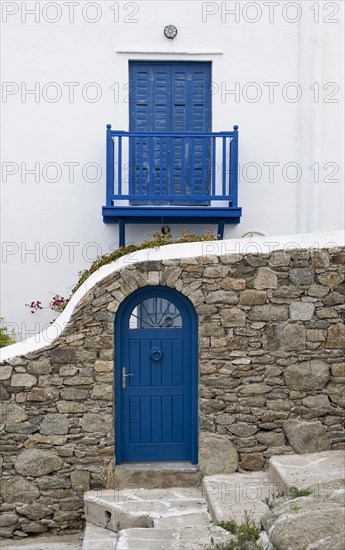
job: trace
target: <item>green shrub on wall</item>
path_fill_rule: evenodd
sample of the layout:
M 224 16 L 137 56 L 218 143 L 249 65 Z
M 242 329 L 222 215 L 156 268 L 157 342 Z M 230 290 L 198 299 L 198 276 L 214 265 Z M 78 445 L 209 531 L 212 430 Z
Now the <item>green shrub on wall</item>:
M 14 339 L 12 334 L 10 334 L 6 326 L 0 325 L 0 348 L 2 348 L 12 344 L 15 343 L 15 339 Z M 0 322 L 2 323 L 4 319 L 3 317 L 0 317 Z
M 54 311 L 61 312 L 65 309 L 71 297 L 88 278 L 91 275 L 103 266 L 111 263 L 126 255 L 131 254 L 144 249 L 154 248 L 158 248 L 165 245 L 182 243 L 206 241 L 212 241 L 218 239 L 208 229 L 201 235 L 190 234 L 186 229 L 179 239 L 173 239 L 171 233 L 162 234 L 157 232 L 153 234 L 152 238 L 139 244 L 131 244 L 121 247 L 110 254 L 106 254 L 99 257 L 93 262 L 90 268 L 79 273 L 79 279 L 73 288 L 70 297 L 66 298 L 56 294 L 48 306 L 43 306 L 41 301 L 33 301 L 25 305 L 31 309 L 31 313 L 44 309 L 50 309 Z
M 165 235 L 160 233 L 154 233 L 152 239 L 145 241 L 138 245 L 130 244 L 120 248 L 109 254 L 101 256 L 94 261 L 90 268 L 82 272 L 77 283 L 72 290 L 73 295 L 81 285 L 86 281 L 89 276 L 103 266 L 113 262 L 126 255 L 140 250 L 152 248 L 158 248 L 164 245 L 192 242 L 209 241 L 216 240 L 216 238 L 208 229 L 201 235 L 190 234 L 188 230 L 185 230 L 179 239 L 172 239 L 171 232 Z M 64 308 L 67 304 L 67 301 L 64 305 Z

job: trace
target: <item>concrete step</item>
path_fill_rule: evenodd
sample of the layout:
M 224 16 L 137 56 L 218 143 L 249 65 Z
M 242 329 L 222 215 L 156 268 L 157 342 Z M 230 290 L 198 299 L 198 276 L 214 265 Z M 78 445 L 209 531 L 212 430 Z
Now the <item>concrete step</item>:
M 261 516 L 269 509 L 265 501 L 272 499 L 276 489 L 275 485 L 270 480 L 267 472 L 253 472 L 249 473 L 236 473 L 228 475 L 205 476 L 203 480 L 203 491 L 211 517 L 215 524 L 221 521 L 234 520 L 238 524 L 243 522 L 247 512 L 255 523 L 260 523 Z
M 186 462 L 157 462 L 155 463 L 135 463 L 120 465 L 115 465 L 113 475 L 113 480 L 110 486 L 120 489 L 136 487 L 151 489 L 158 488 L 185 487 L 197 487 L 201 485 L 201 476 L 197 466 Z
M 234 537 L 228 532 L 218 527 L 210 526 L 208 527 L 193 527 L 178 529 L 127 529 L 120 532 L 116 548 L 116 550 L 200 550 L 211 544 L 212 538 L 215 543 L 222 543 L 234 540 Z
M 87 523 L 85 529 L 82 550 L 115 550 L 116 548 L 117 537 L 118 537 L 117 533 L 110 531 L 89 523 Z
M 136 528 L 153 528 L 155 520 L 165 517 L 180 517 L 186 515 L 207 513 L 206 505 L 203 499 L 201 489 L 188 488 L 152 489 L 133 488 L 118 491 L 114 490 L 90 491 L 84 495 L 86 521 L 103 528 L 118 532 L 123 529 Z
M 345 476 L 345 452 L 341 450 L 337 451 L 328 451 L 299 455 L 272 456 L 269 462 L 269 469 L 268 473 L 271 481 L 277 486 L 278 490 L 287 493 L 294 489 L 301 489 L 312 488 L 318 485 L 325 485 L 341 483 Z

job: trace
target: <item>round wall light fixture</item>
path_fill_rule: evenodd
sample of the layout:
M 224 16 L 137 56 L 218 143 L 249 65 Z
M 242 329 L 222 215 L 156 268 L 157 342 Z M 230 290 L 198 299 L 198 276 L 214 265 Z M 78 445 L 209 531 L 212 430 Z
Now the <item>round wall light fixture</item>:
M 176 36 L 178 31 L 176 27 L 175 26 L 170 24 L 171 25 L 167 25 L 164 29 L 164 34 L 168 39 L 173 40 Z

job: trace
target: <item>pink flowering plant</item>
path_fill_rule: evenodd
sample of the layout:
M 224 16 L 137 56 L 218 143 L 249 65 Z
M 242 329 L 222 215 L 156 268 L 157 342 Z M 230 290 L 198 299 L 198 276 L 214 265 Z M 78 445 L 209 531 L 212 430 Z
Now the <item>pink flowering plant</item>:
M 68 299 L 65 298 L 57 294 L 56 294 L 49 303 L 48 305 L 44 306 L 41 301 L 37 300 L 38 301 L 33 301 L 29 304 L 24 304 L 31 309 L 31 313 L 34 314 L 38 311 L 41 310 L 46 309 L 50 309 L 56 312 L 62 312 L 66 305 L 67 305 Z

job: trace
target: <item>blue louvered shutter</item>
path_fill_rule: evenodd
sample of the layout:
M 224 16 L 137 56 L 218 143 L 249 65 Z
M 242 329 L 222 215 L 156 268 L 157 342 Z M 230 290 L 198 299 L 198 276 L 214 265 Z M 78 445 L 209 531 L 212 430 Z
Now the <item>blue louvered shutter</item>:
M 211 131 L 210 93 L 211 87 L 210 63 L 131 62 L 130 67 L 130 130 L 141 132 L 206 132 Z M 200 139 L 184 138 L 134 138 L 130 145 L 130 180 L 129 185 L 130 193 L 141 196 L 153 194 L 161 199 L 152 203 L 159 204 L 172 202 L 164 199 L 164 195 L 175 194 L 199 195 L 208 193 L 209 183 L 210 148 L 208 142 Z M 179 201 L 172 201 L 173 204 L 184 204 Z
M 211 72 L 209 63 L 194 63 L 188 64 L 182 63 L 173 65 L 172 72 L 172 132 L 211 132 L 210 94 L 211 88 Z M 196 196 L 209 193 L 210 173 L 210 141 L 203 139 L 186 138 L 182 139 L 175 139 L 174 172 L 174 192 Z
M 158 64 L 151 67 L 152 73 L 151 79 L 152 93 L 152 106 L 153 110 L 151 119 L 152 121 L 152 131 L 157 132 L 171 132 L 171 66 L 164 64 Z M 168 139 L 164 137 L 160 138 L 156 137 L 154 140 L 154 171 L 153 175 L 154 181 L 153 185 L 154 189 L 154 194 L 160 196 L 168 195 L 170 191 L 169 186 L 169 169 L 168 146 Z
M 129 102 L 130 110 L 130 131 L 137 132 L 147 132 L 151 121 L 150 109 L 150 89 L 149 66 L 132 63 L 130 67 Z M 131 138 L 129 144 L 129 194 L 142 195 L 147 184 L 148 177 L 147 170 L 147 157 L 147 142 L 139 138 Z M 132 204 L 137 204 L 133 201 Z
M 196 63 L 190 70 L 191 76 L 192 100 L 191 119 L 190 123 L 193 131 L 200 132 L 211 132 L 210 102 L 211 80 L 210 67 L 207 63 L 199 67 Z M 196 139 L 195 146 L 194 192 L 195 196 L 209 194 L 210 190 L 211 158 L 211 139 Z
M 145 132 L 165 132 L 170 131 L 171 123 L 171 66 L 163 64 L 153 64 L 132 62 L 130 66 L 130 131 Z M 129 187 L 130 193 L 140 196 L 154 195 L 163 196 L 168 194 L 168 185 L 167 176 L 168 172 L 167 143 L 166 138 L 153 138 L 141 137 L 132 139 L 130 145 L 130 158 Z M 157 202 L 147 201 L 154 204 Z M 137 204 L 134 200 L 133 204 Z

